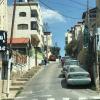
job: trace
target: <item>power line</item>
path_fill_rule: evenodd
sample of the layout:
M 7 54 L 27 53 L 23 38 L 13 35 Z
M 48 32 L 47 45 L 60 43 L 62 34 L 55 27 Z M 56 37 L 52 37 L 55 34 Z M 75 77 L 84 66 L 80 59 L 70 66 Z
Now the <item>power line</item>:
M 68 4 L 68 5 L 61 3 L 53 1 L 53 3 L 57 4 L 68 7 L 75 9 L 76 9 L 80 10 L 80 7 L 76 6 L 75 7 L 71 5 Z M 85 10 L 84 8 L 81 8 L 81 10 Z M 50 1 L 49 0 L 49 2 L 50 2 Z
M 79 19 L 81 18 L 77 18 L 65 15 L 60 12 L 59 13 L 66 18 L 75 19 Z M 56 10 L 50 7 L 46 4 L 43 2 L 39 0 L 41 4 L 42 4 L 48 8 L 54 11 L 56 11 Z
M 81 6 L 87 7 L 87 5 L 74 0 L 68 0 L 70 1 Z M 92 8 L 91 5 L 90 8 Z

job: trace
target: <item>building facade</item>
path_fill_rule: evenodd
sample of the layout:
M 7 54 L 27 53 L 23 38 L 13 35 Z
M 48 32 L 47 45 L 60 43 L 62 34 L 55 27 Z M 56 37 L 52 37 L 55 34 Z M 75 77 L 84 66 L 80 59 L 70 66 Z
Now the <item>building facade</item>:
M 96 22 L 98 27 L 100 27 L 100 0 L 96 0 L 97 12 L 97 16 L 96 19 L 97 17 Z
M 67 42 L 68 45 L 72 40 L 72 35 L 71 31 L 67 31 L 69 32 L 65 33 L 65 37 L 68 39 L 66 40 Z
M 44 32 L 44 41 L 43 39 L 44 42 L 45 48 L 46 46 L 45 51 L 45 55 L 48 59 L 51 54 L 50 48 L 53 46 L 52 35 L 52 33 L 50 32 Z
M 40 56 L 38 52 L 39 50 L 39 53 L 44 46 L 43 41 L 44 36 L 43 29 L 43 24 L 41 12 L 40 7 L 38 1 L 39 0 L 17 0 L 16 4 L 15 17 L 14 24 L 13 35 L 12 48 L 15 50 L 19 51 L 19 49 L 22 52 L 26 51 L 24 52 L 28 55 L 27 57 L 27 63 L 29 63 L 29 58 L 30 60 L 32 57 L 32 61 L 30 61 L 31 62 L 35 64 L 29 64 L 32 66 L 38 65 L 43 57 L 42 58 L 42 53 Z M 11 33 L 11 28 L 13 11 L 13 7 L 11 6 L 9 6 L 8 9 L 8 19 L 9 17 L 8 24 L 8 40 L 9 40 Z M 31 58 L 28 56 L 31 55 L 31 57 Z M 28 42 L 26 43 L 24 42 L 26 41 Z M 19 42 L 20 39 L 20 44 Z M 24 39 L 25 41 L 23 41 Z M 28 41 L 26 40 L 30 40 Z M 30 53 L 31 50 L 31 54 Z
M 35 44 L 36 40 L 38 42 L 37 46 L 41 47 L 43 46 L 43 42 L 42 40 L 43 36 L 43 32 L 42 28 L 43 26 L 41 14 L 40 7 L 37 1 L 35 0 L 30 0 L 29 2 L 26 0 L 18 0 L 16 4 L 16 8 L 15 17 L 14 29 L 13 38 L 30 38 L 32 45 L 35 46 L 36 42 Z M 8 24 L 9 28 L 9 38 L 10 36 L 11 30 L 10 32 L 11 27 L 12 13 L 12 7 L 8 7 L 8 16 L 10 19 L 8 23 L 9 25 Z
M 0 1 L 1 5 L 0 3 L 0 30 L 8 31 L 6 30 L 8 30 L 7 23 L 7 0 L 2 0 L 4 1 Z

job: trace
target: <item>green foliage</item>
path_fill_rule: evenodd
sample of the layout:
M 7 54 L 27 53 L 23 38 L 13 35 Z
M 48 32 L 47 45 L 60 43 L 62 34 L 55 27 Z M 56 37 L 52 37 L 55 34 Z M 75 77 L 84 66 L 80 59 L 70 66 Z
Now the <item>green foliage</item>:
M 78 50 L 78 41 L 76 40 L 71 41 L 65 48 L 66 52 L 66 54 L 68 54 L 72 56 L 76 57 Z
M 88 57 L 88 52 L 87 48 L 83 48 L 78 55 L 78 58 L 80 62 L 80 64 L 85 65 L 86 65 Z
M 89 42 L 89 31 L 87 26 L 85 26 L 84 31 L 84 46 L 87 47 Z
M 60 48 L 58 47 L 54 47 L 56 46 L 50 48 L 51 53 L 57 57 L 58 58 L 60 54 Z

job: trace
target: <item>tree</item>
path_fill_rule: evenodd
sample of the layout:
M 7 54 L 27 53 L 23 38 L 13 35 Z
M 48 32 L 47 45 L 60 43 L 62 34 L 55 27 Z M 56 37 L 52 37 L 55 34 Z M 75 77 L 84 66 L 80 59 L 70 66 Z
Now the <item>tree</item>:
M 67 54 L 68 54 L 74 57 L 77 57 L 78 51 L 78 41 L 76 40 L 71 41 L 69 44 L 68 44 L 66 48 L 67 52 Z
M 50 50 L 52 54 L 56 56 L 56 58 L 58 58 L 60 54 L 60 47 L 54 47 L 56 46 L 52 47 L 51 46 Z
M 84 41 L 83 42 L 85 47 L 88 47 L 89 39 L 89 30 L 87 26 L 85 26 L 84 31 L 84 39 L 83 37 Z

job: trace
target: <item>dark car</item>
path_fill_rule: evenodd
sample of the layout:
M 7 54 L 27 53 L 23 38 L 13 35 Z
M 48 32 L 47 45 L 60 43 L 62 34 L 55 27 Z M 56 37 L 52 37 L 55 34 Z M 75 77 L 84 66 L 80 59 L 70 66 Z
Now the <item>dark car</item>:
M 49 57 L 49 61 L 56 61 L 56 56 L 54 55 L 50 55 Z

